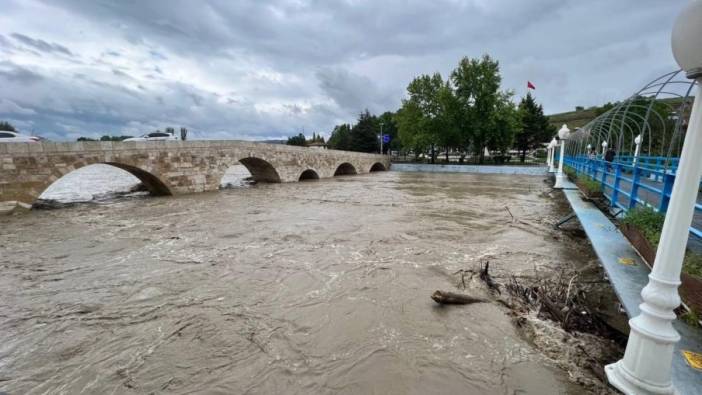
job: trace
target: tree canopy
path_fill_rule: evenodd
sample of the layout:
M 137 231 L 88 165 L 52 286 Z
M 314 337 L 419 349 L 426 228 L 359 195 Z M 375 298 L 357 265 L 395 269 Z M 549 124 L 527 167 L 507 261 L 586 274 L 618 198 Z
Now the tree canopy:
M 536 103 L 531 93 L 528 93 L 521 101 L 519 105 L 519 114 L 521 122 L 520 128 L 516 136 L 516 142 L 517 148 L 520 152 L 520 160 L 524 163 L 527 150 L 537 148 L 539 144 L 548 141 L 556 132 L 555 128 L 549 124 L 549 119 L 544 115 L 542 105 Z
M 408 98 L 402 101 L 402 105 L 395 118 L 399 131 L 398 135 L 402 145 L 417 152 L 425 152 L 430 148 L 434 162 L 436 148 L 440 147 L 445 152 L 447 159 L 450 150 L 462 152 L 471 151 L 483 161 L 485 148 L 505 152 L 510 148 L 518 126 L 517 110 L 511 100 L 512 92 L 500 90 L 501 77 L 499 73 L 499 63 L 486 55 L 481 58 L 463 58 L 446 81 L 437 72 L 433 75 L 422 75 L 414 79 L 407 87 Z
M 0 130 L 5 131 L 10 131 L 15 132 L 17 131 L 15 127 L 13 125 L 6 121 L 0 121 Z
M 289 145 L 302 146 L 306 146 L 307 144 L 306 138 L 303 133 L 299 133 L 299 134 L 295 136 L 289 137 L 286 144 Z
M 367 109 L 359 114 L 358 122 L 353 126 L 346 124 L 337 125 L 332 132 L 328 142 L 329 147 L 333 149 L 354 151 L 361 152 L 379 152 L 379 144 L 380 122 L 383 122 L 384 134 L 386 127 L 395 127 L 389 123 L 391 122 L 383 121 L 383 116 L 379 117 L 372 115 Z
M 529 94 L 518 107 L 513 101 L 513 92 L 501 89 L 500 63 L 487 55 L 478 58 L 463 58 L 445 80 L 440 73 L 418 75 L 408 84 L 406 96 L 397 112 L 386 112 L 379 116 L 372 115 L 367 109 L 360 114 L 356 125 L 343 124 L 335 126 L 328 143 L 334 149 L 368 152 L 379 152 L 378 138 L 381 132 L 390 136 L 390 143 L 383 146 L 383 151 L 412 151 L 416 156 L 430 152 L 432 164 L 436 159 L 438 151 L 445 153 L 448 162 L 450 152 L 459 153 L 462 161 L 467 153 L 472 153 L 482 164 L 486 149 L 503 157 L 516 144 L 524 152 L 551 138 L 551 130 L 541 108 Z

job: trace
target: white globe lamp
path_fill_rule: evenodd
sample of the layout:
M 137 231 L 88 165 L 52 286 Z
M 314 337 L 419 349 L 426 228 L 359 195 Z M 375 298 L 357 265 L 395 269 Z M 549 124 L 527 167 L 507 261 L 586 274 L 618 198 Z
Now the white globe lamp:
M 563 168 L 565 145 L 565 141 L 569 138 L 570 131 L 565 123 L 558 132 L 558 136 L 560 141 L 560 158 L 558 167 L 558 171 L 556 175 L 556 180 L 554 188 L 560 189 L 564 188 L 565 182 L 565 176 L 563 172 Z

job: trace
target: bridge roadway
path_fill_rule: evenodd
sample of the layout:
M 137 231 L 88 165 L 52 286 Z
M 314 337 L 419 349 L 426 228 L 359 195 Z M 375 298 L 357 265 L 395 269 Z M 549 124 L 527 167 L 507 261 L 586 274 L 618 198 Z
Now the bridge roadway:
M 154 141 L 150 142 L 76 142 L 72 143 L 0 144 L 0 203 L 17 203 L 32 205 L 47 187 L 66 174 L 84 166 L 95 164 L 109 164 L 127 171 L 135 176 L 155 195 L 167 195 L 211 191 L 217 189 L 226 170 L 233 165 L 242 164 L 249 170 L 253 179 L 259 182 L 291 182 L 308 179 L 324 178 L 345 174 L 359 174 L 388 169 L 390 165 L 390 158 L 384 155 L 239 141 Z

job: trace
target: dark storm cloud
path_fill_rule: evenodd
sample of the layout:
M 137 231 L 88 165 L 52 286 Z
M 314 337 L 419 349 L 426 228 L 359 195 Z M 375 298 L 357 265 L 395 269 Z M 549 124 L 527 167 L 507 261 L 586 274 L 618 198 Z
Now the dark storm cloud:
M 351 112 L 357 112 L 364 109 L 368 109 L 374 112 L 381 112 L 391 107 L 397 99 L 383 94 L 381 90 L 370 78 L 351 73 L 344 69 L 338 68 L 325 68 L 320 70 L 316 74 L 321 88 L 341 109 Z
M 69 56 L 73 56 L 73 53 L 67 48 L 59 44 L 54 43 L 50 43 L 40 39 L 35 39 L 26 35 L 18 33 L 12 33 L 11 36 L 13 38 L 17 41 L 25 45 L 33 48 L 42 52 L 53 53 L 58 53 L 63 54 Z
M 211 137 L 274 138 L 296 133 L 300 130 L 329 132 L 336 123 L 351 121 L 364 108 L 377 113 L 398 108 L 408 82 L 418 74 L 440 72 L 446 78 L 461 57 L 488 53 L 500 61 L 504 87 L 523 95 L 526 79 L 537 84 L 536 96 L 549 112 L 569 110 L 576 105 L 594 105 L 628 96 L 653 73 L 675 68 L 670 53 L 669 34 L 673 19 L 686 0 L 594 0 L 586 2 L 571 0 L 505 0 L 371 1 L 289 0 L 189 1 L 185 0 L 119 1 L 50 0 L 29 3 L 8 0 L 8 10 L 0 19 L 0 79 L 9 84 L 0 97 L 6 111 L 25 108 L 23 122 L 34 122 L 34 128 L 70 138 L 76 133 L 129 132 L 144 128 L 181 125 L 208 132 Z M 52 24 L 35 23 L 51 18 Z

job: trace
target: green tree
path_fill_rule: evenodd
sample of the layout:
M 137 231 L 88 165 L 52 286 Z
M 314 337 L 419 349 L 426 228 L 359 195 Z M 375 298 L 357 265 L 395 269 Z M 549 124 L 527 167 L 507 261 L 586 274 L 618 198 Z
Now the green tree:
M 360 152 L 379 152 L 378 129 L 378 122 L 376 117 L 371 115 L 367 109 L 360 114 L 357 124 L 352 127 L 350 135 L 350 150 Z
M 484 149 L 487 145 L 491 134 L 495 132 L 498 106 L 501 96 L 510 94 L 500 92 L 501 77 L 499 71 L 499 63 L 488 55 L 484 55 L 481 59 L 464 57 L 459 63 L 458 67 L 452 72 L 451 80 L 455 88 L 455 95 L 460 107 L 461 137 L 463 141 L 470 141 L 474 154 L 478 155 L 481 164 L 484 160 Z
M 343 124 L 335 126 L 328 141 L 328 146 L 333 149 L 342 150 L 351 150 L 351 126 L 347 124 Z
M 520 127 L 520 114 L 516 106 L 511 100 L 511 95 L 503 93 L 500 96 L 496 104 L 494 131 L 488 138 L 488 149 L 499 151 L 501 155 L 505 155 L 514 142 L 515 135 L 518 131 Z
M 0 121 L 0 130 L 4 131 L 8 131 L 15 132 L 17 131 L 15 127 L 11 124 L 8 122 L 4 121 Z
M 395 115 L 394 119 L 398 129 L 398 137 L 403 147 L 413 151 L 415 155 L 415 159 L 431 144 L 427 139 L 427 135 L 423 133 L 423 115 L 419 106 L 414 100 L 403 100 L 402 106 Z
M 289 137 L 286 144 L 289 145 L 302 146 L 306 146 L 307 144 L 305 136 L 301 133 L 300 133 L 296 136 Z
M 403 145 L 413 148 L 416 155 L 429 149 L 431 150 L 431 163 L 435 162 L 437 145 L 447 146 L 454 143 L 454 139 L 450 137 L 457 126 L 453 124 L 453 115 L 449 110 L 454 104 L 453 92 L 448 82 L 444 82 L 440 74 L 436 73 L 432 75 L 422 75 L 411 81 L 407 88 L 409 98 L 404 100 L 401 108 L 395 118 L 398 127 L 400 139 Z
M 396 151 L 401 150 L 402 146 L 398 137 L 398 129 L 397 125 L 395 121 L 395 113 L 389 111 L 382 114 L 378 117 L 378 124 L 382 123 L 382 134 L 390 136 L 390 142 L 383 145 L 383 149 L 384 153 L 391 151 Z
M 531 93 L 528 93 L 521 101 L 519 105 L 519 112 L 521 123 L 521 127 L 516 136 L 516 144 L 517 148 L 520 152 L 520 161 L 524 163 L 527 150 L 537 148 L 541 143 L 548 142 L 556 132 L 554 127 L 550 125 L 548 117 L 544 115 L 542 105 L 536 103 Z
M 444 148 L 446 162 L 449 162 L 449 151 L 453 148 L 458 148 L 464 146 L 461 131 L 461 106 L 451 86 L 449 81 L 446 81 L 437 93 L 437 99 L 439 106 L 439 112 L 434 122 L 437 133 L 437 144 Z

